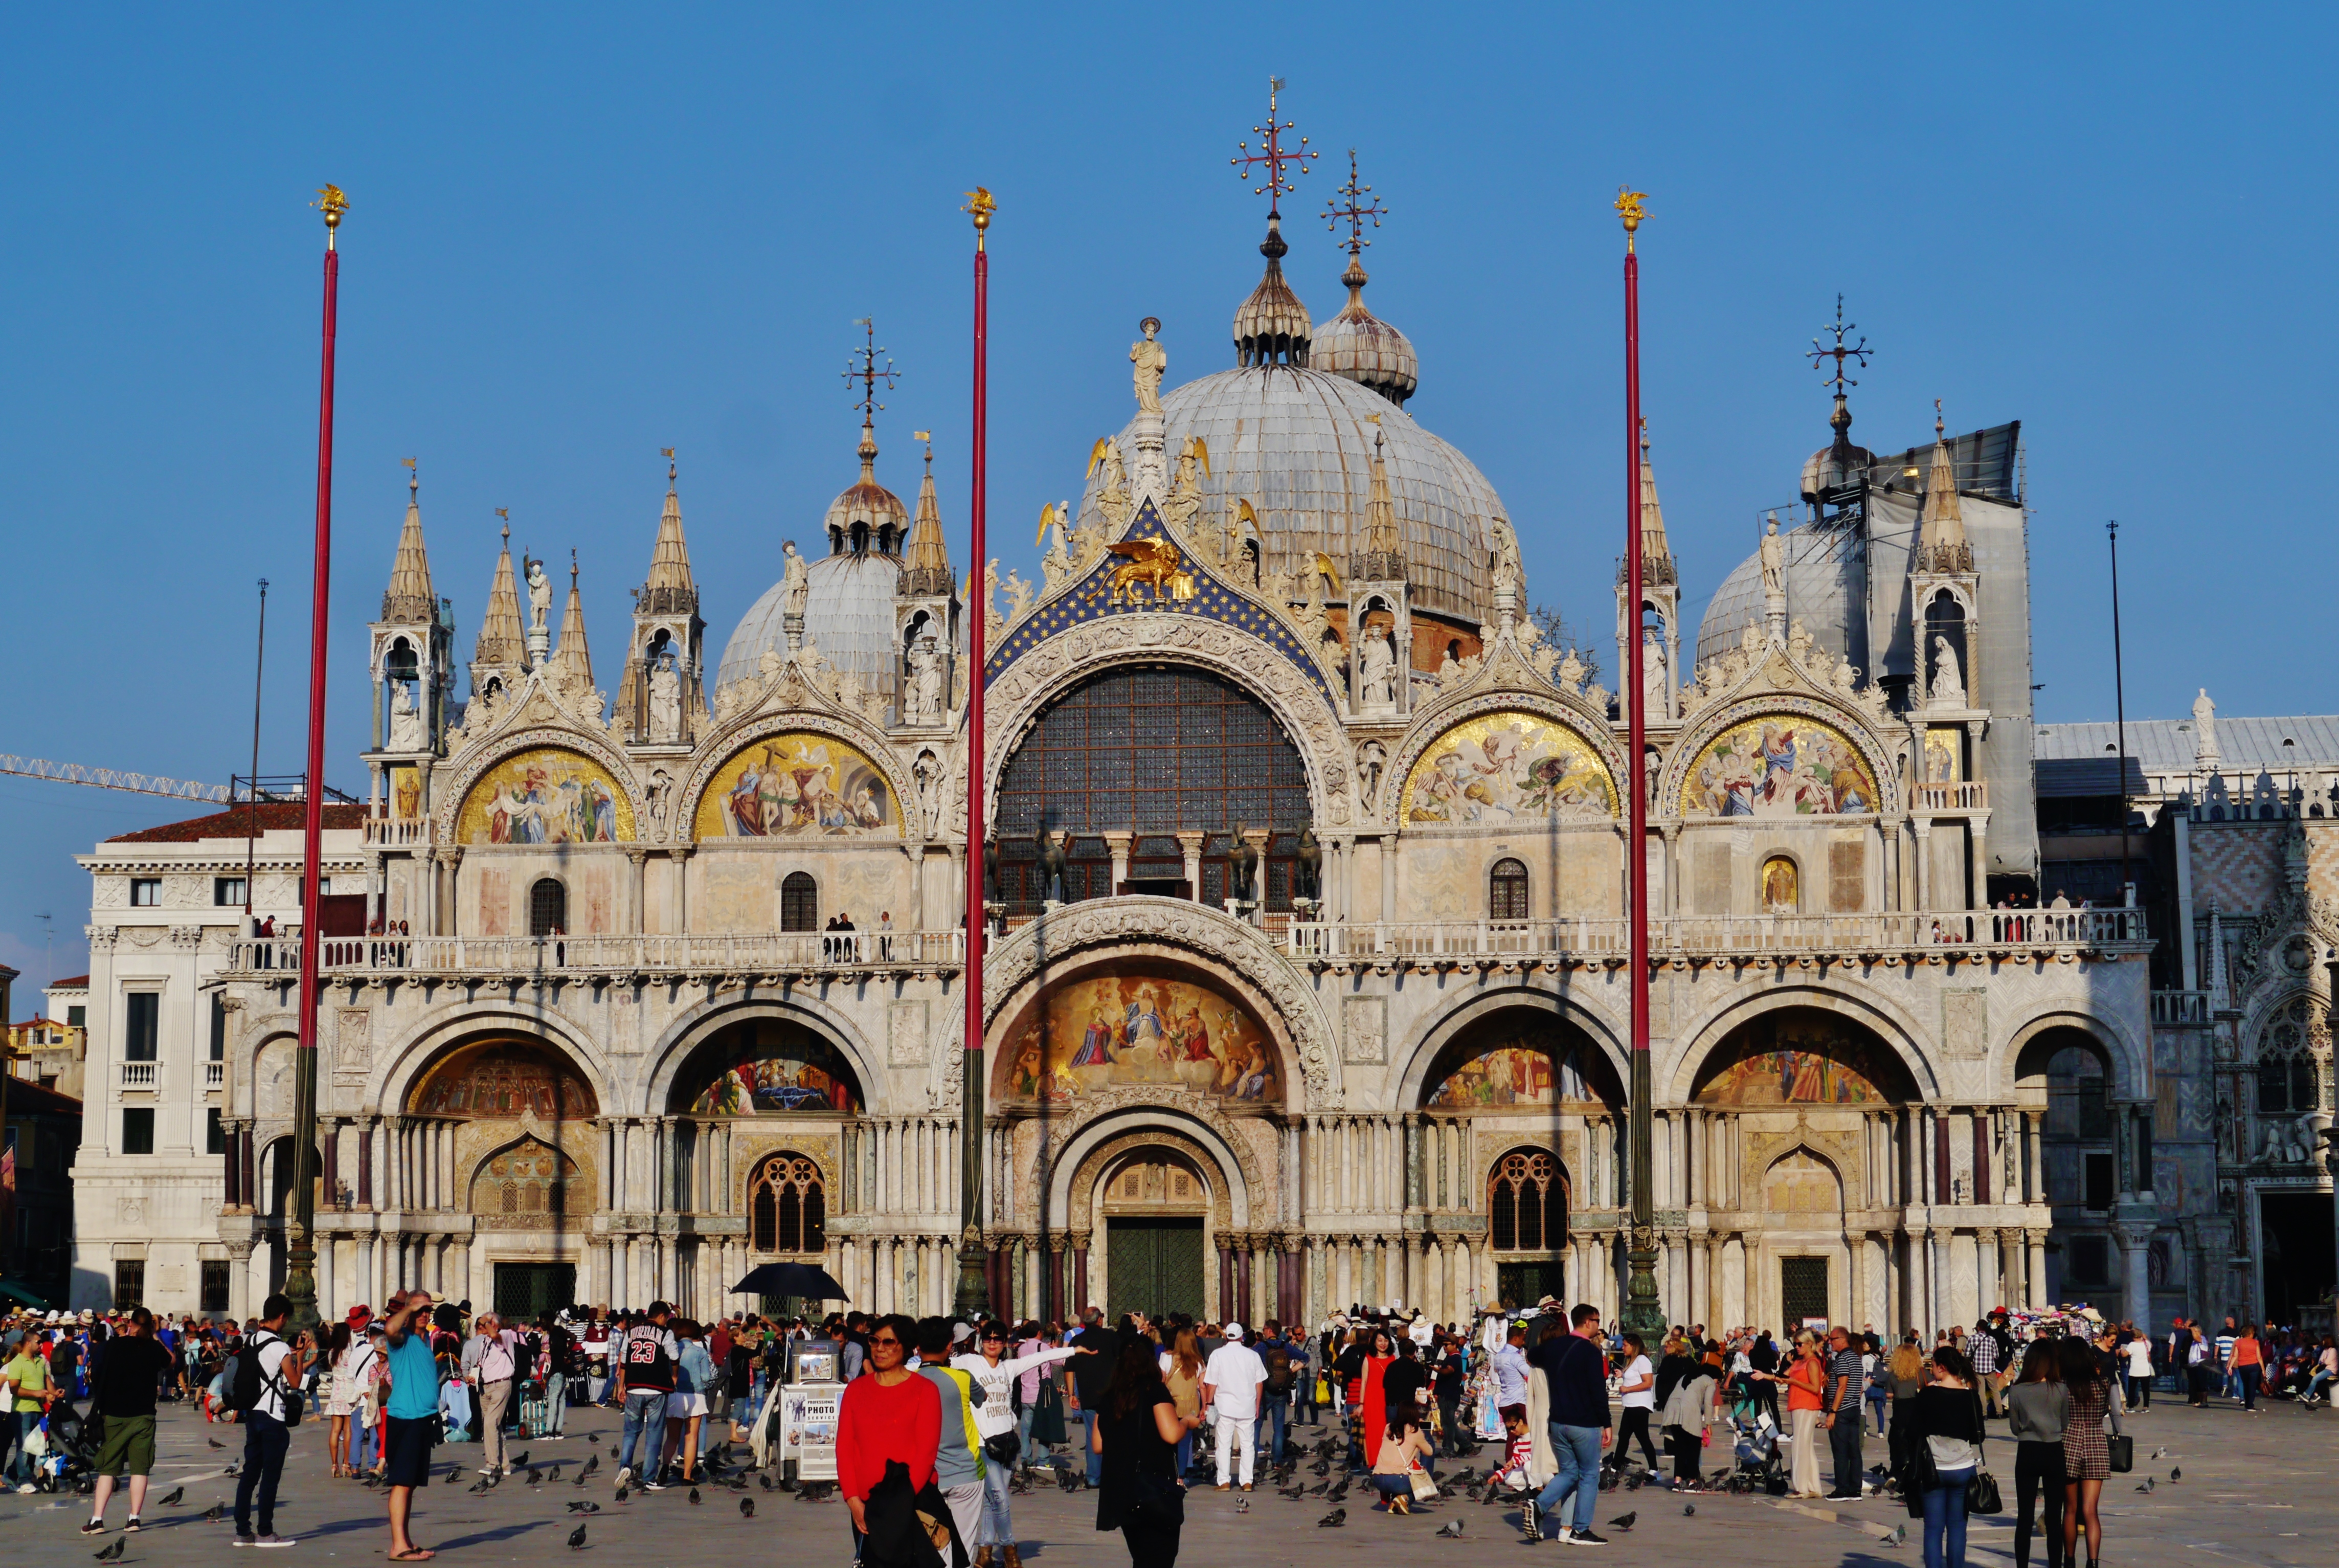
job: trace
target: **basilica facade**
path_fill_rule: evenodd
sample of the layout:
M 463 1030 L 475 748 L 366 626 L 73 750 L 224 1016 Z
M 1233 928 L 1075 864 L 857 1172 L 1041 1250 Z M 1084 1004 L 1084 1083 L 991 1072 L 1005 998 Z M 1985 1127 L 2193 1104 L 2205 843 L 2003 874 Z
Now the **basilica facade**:
M 1840 387 L 1832 438 L 1801 469 L 1801 500 L 1687 632 L 1653 469 L 1643 482 L 1642 581 L 1617 581 L 1614 669 L 1640 640 L 1648 678 L 1621 696 L 1533 618 L 1517 537 L 1562 520 L 1514 518 L 1478 468 L 1409 412 L 1423 379 L 1413 344 L 1369 311 L 1352 250 L 1346 307 L 1319 327 L 1286 279 L 1274 226 L 1226 369 L 1163 387 L 1175 334 L 1149 321 L 1131 353 L 1136 409 L 1090 451 L 1079 502 L 1048 508 L 1041 581 L 964 588 L 929 472 L 909 507 L 881 481 L 874 418 L 817 536 L 760 566 L 778 578 L 718 651 L 707 644 L 674 470 L 613 678 L 596 676 L 573 567 L 563 615 L 543 562 L 500 560 L 466 670 L 411 497 L 371 641 L 370 797 L 328 814 L 326 920 L 317 1151 L 321 1306 L 334 1313 L 410 1282 L 510 1310 L 668 1298 L 711 1315 L 756 1262 L 817 1260 L 865 1307 L 942 1311 L 973 1247 L 995 1305 L 1022 1316 L 1130 1306 L 1313 1320 L 1348 1302 L 1405 1303 L 1445 1318 L 1551 1294 L 1620 1306 L 1629 1196 L 1626 857 L 1649 863 L 1657 1277 L 1672 1321 L 1941 1326 L 2053 1298 L 2059 1285 L 2048 1063 L 2089 1063 L 2117 1121 L 2153 1106 L 2151 950 L 2139 910 L 1994 908 L 2034 881 L 2027 583 L 2010 426 L 1880 457 L 1854 446 Z M 155 1307 L 245 1314 L 284 1271 L 298 944 L 242 922 L 247 851 L 258 912 L 297 919 L 295 821 L 276 807 L 256 830 L 242 811 L 101 844 L 92 853 L 91 1131 L 80 1153 L 77 1293 L 107 1300 L 130 1264 Z M 2186 1241 L 2149 1195 L 2149 1140 L 2127 1139 L 2113 1178 L 2125 1289 L 2146 1300 L 2146 1250 Z M 981 1118 L 962 1103 L 967 854 L 987 887 Z M 966 713 L 973 679 L 986 690 L 985 816 L 969 850 Z M 977 1225 L 961 1220 L 966 1140 L 982 1172 Z M 1625 791 L 1648 796 L 1646 843 L 1625 839 Z M 1644 704 L 1648 749 L 1629 754 L 1624 713 Z

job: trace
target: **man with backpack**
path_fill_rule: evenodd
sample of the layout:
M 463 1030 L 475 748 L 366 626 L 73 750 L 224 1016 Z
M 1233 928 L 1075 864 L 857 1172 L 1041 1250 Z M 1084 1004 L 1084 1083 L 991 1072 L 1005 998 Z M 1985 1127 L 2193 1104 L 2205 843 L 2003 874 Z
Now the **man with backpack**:
M 273 1513 L 290 1438 L 289 1429 L 300 1417 L 299 1386 L 303 1376 L 305 1358 L 281 1334 L 291 1304 L 282 1293 L 272 1293 L 264 1300 L 259 1323 L 246 1340 L 227 1395 L 232 1418 L 245 1425 L 246 1439 L 234 1509 L 234 1545 L 287 1547 L 297 1542 L 275 1533 Z M 252 1513 L 255 1493 L 258 1499 L 257 1533 Z
M 1258 1348 L 1267 1374 L 1263 1390 L 1264 1413 L 1268 1422 L 1268 1451 L 1271 1465 L 1284 1462 L 1291 1396 L 1297 1376 L 1289 1349 L 1278 1323 L 1269 1319 Z
M 665 1427 L 666 1402 L 675 1388 L 679 1346 L 666 1325 L 673 1308 L 663 1300 L 651 1303 L 645 1319 L 629 1326 L 613 1345 L 613 1374 L 621 1383 L 623 1416 L 617 1481 L 621 1486 L 633 1479 L 637 1444 L 646 1431 L 648 1439 L 643 1445 L 642 1490 L 664 1490 L 658 1460 Z

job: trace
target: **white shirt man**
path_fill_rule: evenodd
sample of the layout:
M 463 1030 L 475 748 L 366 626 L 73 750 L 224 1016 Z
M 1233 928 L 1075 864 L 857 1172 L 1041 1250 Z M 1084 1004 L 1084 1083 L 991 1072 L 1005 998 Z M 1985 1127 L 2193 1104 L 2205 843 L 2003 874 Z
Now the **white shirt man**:
M 1225 1492 L 1230 1485 L 1229 1446 L 1239 1446 L 1241 1489 L 1248 1493 L 1253 1487 L 1260 1390 L 1268 1376 L 1263 1360 L 1243 1342 L 1244 1326 L 1231 1321 L 1224 1328 L 1225 1342 L 1206 1360 L 1203 1374 L 1204 1404 L 1215 1406 L 1217 1488 Z

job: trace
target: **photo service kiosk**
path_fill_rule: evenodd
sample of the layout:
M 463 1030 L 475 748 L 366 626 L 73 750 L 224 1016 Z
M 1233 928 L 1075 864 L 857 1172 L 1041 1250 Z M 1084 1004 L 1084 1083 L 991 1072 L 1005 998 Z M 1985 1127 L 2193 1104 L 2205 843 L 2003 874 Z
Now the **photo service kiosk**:
M 843 1388 L 838 1342 L 824 1339 L 793 1341 L 788 1349 L 785 1381 L 772 1417 L 777 1424 L 774 1446 L 785 1478 L 796 1483 L 836 1479 L 836 1438 Z

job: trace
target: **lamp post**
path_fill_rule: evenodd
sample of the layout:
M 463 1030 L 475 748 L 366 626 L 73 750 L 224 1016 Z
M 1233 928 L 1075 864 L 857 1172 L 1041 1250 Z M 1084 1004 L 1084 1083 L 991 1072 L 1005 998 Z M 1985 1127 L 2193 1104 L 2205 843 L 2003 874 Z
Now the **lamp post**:
M 292 1305 L 287 1326 L 302 1330 L 318 1325 L 314 1234 L 320 889 L 326 674 L 329 636 L 331 475 L 338 271 L 337 232 L 348 204 L 343 192 L 329 183 L 315 202 L 326 223 L 316 515 L 314 533 L 309 720 L 304 799 L 301 920 L 295 1072 L 292 1213 L 287 1234 L 285 1293 Z
M 1615 204 L 1627 236 L 1624 272 L 1627 478 L 1625 577 L 1631 597 L 1623 699 L 1627 718 L 1627 776 L 1619 782 L 1627 797 L 1628 967 L 1630 975 L 1630 1224 L 1626 1299 L 1622 1316 L 1624 1326 L 1645 1335 L 1662 1331 L 1665 1325 L 1654 1274 L 1656 1256 L 1653 1198 L 1653 1124 L 1650 1034 L 1646 818 L 1648 804 L 1643 761 L 1646 741 L 1641 600 L 1643 588 L 1641 427 L 1638 352 L 1638 266 L 1634 235 L 1643 218 L 1642 193 L 1621 189 Z
M 989 595 L 985 587 L 987 470 L 987 233 L 996 204 L 987 189 L 970 192 L 966 208 L 975 229 L 970 525 L 972 551 L 967 723 L 968 749 L 963 989 L 965 1008 L 962 1091 L 962 1225 L 954 1307 L 962 1317 L 984 1311 L 988 1305 L 987 1275 L 981 1254 L 984 1128 L 984 1055 L 982 1042 L 984 690 L 985 621 Z

